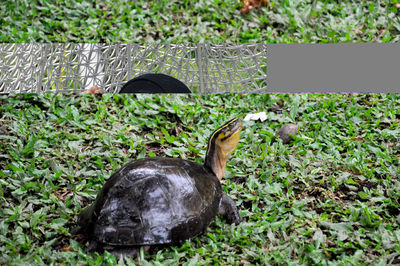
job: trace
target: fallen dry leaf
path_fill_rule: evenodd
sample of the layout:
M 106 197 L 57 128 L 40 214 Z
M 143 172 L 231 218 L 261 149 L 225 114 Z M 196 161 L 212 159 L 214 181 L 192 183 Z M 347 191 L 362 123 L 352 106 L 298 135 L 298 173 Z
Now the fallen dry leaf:
M 72 195 L 72 192 L 64 189 L 60 189 L 62 190 L 58 190 L 54 192 L 53 193 L 56 198 L 62 201 L 66 201 L 65 200 L 71 193 Z
M 72 251 L 72 250 L 71 246 L 66 246 L 68 247 L 64 247 L 60 249 L 60 250 L 64 252 L 68 251 Z
M 264 253 L 268 253 L 269 252 L 269 248 L 267 245 L 266 246 L 264 242 L 262 245 L 262 250 Z
M 242 14 L 246 14 L 250 12 L 253 9 L 257 7 L 267 6 L 268 4 L 268 0 L 239 0 L 239 2 L 243 2 L 244 4 L 240 11 Z
M 84 94 L 103 94 L 105 91 L 104 90 L 99 88 L 99 87 L 95 85 L 96 86 L 93 86 L 90 88 L 82 92 Z
M 379 29 L 377 32 L 378 35 L 382 35 L 385 31 L 385 29 Z

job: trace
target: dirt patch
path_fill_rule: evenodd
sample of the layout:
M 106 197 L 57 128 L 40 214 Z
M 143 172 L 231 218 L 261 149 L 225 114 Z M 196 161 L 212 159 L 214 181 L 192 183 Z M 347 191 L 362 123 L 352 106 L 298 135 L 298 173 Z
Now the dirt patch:
M 148 152 L 152 152 L 158 156 L 164 156 L 164 150 L 161 144 L 157 142 L 154 142 L 146 144 L 145 149 Z
M 71 238 L 64 236 L 62 236 L 60 240 L 56 243 L 53 249 L 59 251 L 69 251 L 69 239 Z
M 362 180 L 357 177 L 355 177 L 352 179 L 360 185 L 359 187 L 360 189 L 358 190 L 362 190 L 363 187 L 365 187 L 369 189 L 373 188 L 375 189 L 377 185 L 376 183 L 373 183 L 367 180 Z
M 252 201 L 243 201 L 242 203 L 242 207 L 245 207 L 243 208 L 247 209 L 251 210 L 252 206 Z
M 66 201 L 65 200 L 68 196 L 72 194 L 72 191 L 64 189 L 59 189 L 61 190 L 54 191 L 53 193 L 56 198 L 62 201 Z

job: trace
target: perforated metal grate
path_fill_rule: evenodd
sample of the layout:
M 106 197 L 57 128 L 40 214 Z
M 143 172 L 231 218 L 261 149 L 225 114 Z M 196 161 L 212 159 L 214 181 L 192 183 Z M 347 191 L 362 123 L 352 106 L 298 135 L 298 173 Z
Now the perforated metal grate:
M 162 73 L 173 76 L 186 84 L 193 92 L 206 93 L 244 92 L 245 93 L 262 92 L 266 91 L 267 63 L 265 44 L 226 45 L 198 44 L 157 44 L 149 45 L 127 44 L 73 44 L 0 44 L 0 93 L 48 92 L 61 92 L 82 91 L 94 85 L 98 86 L 108 92 L 118 92 L 125 82 L 141 74 L 148 73 Z

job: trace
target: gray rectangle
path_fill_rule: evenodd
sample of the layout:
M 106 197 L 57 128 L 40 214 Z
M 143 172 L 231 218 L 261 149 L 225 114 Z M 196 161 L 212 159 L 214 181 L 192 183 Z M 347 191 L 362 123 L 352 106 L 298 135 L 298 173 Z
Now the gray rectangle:
M 271 44 L 267 45 L 268 71 L 267 77 L 268 91 L 273 92 L 386 92 L 400 92 L 400 44 L 361 43 L 348 43 L 344 44 Z

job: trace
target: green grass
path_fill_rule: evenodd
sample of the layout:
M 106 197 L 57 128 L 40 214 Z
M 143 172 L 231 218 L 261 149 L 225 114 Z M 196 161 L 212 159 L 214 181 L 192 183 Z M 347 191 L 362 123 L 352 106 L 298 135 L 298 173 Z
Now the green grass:
M 400 95 L 314 95 L 219 95 L 197 96 L 65 95 L 55 94 L 39 95 L 25 94 L 0 97 L 0 264 L 106 264 L 116 262 L 112 254 L 84 253 L 86 243 L 70 233 L 76 221 L 77 214 L 94 199 L 100 188 L 113 172 L 129 160 L 154 155 L 183 158 L 203 162 L 207 139 L 212 131 L 230 118 L 243 117 L 248 113 L 266 111 L 269 120 L 245 122 L 238 147 L 229 160 L 224 179 L 224 189 L 236 202 L 241 214 L 247 221 L 237 226 L 228 224 L 219 215 L 202 236 L 172 246 L 158 247 L 129 261 L 143 264 L 179 264 L 189 265 L 209 263 L 240 264 L 328 264 L 335 265 L 400 263 L 400 169 L 399 165 L 400 147 Z M 299 125 L 299 134 L 291 145 L 283 145 L 281 141 L 270 143 L 280 125 L 291 122 Z M 284 109 L 277 112 L 273 105 L 279 101 L 284 101 Z
M 3 0 L 0 6 L 0 42 L 104 42 L 108 43 L 121 42 L 150 42 L 154 41 L 178 43 L 187 42 L 243 43 L 252 42 L 301 43 L 308 42 L 399 42 L 400 30 L 399 10 L 396 6 L 400 0 L 361 1 L 305 0 L 294 0 L 270 1 L 272 9 L 267 7 L 255 9 L 245 16 L 240 13 L 241 4 L 236 0 L 223 1 L 219 0 L 181 1 L 177 0 L 137 1 L 120 0 L 116 1 L 54 1 L 44 0 L 22 1 Z

